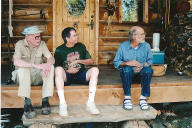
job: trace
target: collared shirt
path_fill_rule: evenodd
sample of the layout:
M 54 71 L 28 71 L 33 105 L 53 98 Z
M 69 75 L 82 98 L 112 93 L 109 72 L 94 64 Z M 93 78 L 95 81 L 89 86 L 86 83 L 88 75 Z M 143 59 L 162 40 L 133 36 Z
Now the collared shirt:
M 143 66 L 146 63 L 150 63 L 148 64 L 152 65 L 153 59 L 153 57 L 150 46 L 147 42 L 141 43 L 140 43 L 136 49 L 132 47 L 129 40 L 124 42 L 119 46 L 119 47 L 113 62 L 116 69 L 117 68 L 119 70 L 121 69 L 120 65 L 121 63 L 133 60 L 135 60 L 142 64 Z
M 32 49 L 30 49 L 30 48 L 26 40 L 27 39 L 22 39 L 24 40 L 19 40 L 16 44 L 15 48 L 14 57 L 17 57 L 25 61 L 30 62 L 35 64 L 39 64 L 43 63 L 43 57 L 50 58 L 48 57 L 52 56 L 46 45 L 44 41 L 41 41 L 40 45 Z

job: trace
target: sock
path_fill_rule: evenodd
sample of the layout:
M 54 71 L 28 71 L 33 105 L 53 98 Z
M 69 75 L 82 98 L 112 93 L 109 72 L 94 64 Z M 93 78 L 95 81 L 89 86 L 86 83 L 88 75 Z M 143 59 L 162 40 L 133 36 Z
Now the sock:
M 141 99 L 145 99 L 147 98 L 141 95 L 140 98 Z
M 131 97 L 129 96 L 125 96 L 125 99 L 131 99 Z
M 29 112 L 27 111 L 33 110 L 31 103 L 31 99 L 26 97 L 25 98 L 24 103 L 25 101 L 24 106 L 24 112 Z
M 95 94 L 96 90 L 96 86 L 90 86 L 89 89 L 89 95 L 88 102 L 86 103 L 94 102 Z
M 42 102 L 48 102 L 48 97 L 44 97 L 43 99 L 42 97 Z
M 31 105 L 31 99 L 26 97 L 25 96 L 25 100 L 23 101 L 25 101 L 25 105 Z
M 60 105 L 62 104 L 66 104 L 66 102 L 64 96 L 64 90 L 58 90 L 57 92 L 59 97 Z

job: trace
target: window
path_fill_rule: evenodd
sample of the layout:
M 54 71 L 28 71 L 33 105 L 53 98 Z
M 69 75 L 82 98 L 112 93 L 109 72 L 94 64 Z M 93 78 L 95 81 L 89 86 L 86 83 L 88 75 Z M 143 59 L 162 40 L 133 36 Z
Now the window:
M 121 15 L 122 21 L 129 22 L 138 22 L 138 1 L 136 0 L 122 0 L 121 7 L 122 5 Z
M 148 0 L 119 0 L 119 12 L 120 12 L 119 16 L 119 20 L 121 23 L 124 22 L 143 22 L 148 23 Z

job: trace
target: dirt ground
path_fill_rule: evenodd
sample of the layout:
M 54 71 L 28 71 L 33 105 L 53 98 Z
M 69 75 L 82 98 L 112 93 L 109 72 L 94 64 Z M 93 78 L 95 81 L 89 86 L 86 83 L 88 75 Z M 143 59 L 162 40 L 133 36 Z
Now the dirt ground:
M 174 103 L 154 104 L 150 104 L 156 109 L 161 111 L 161 114 L 157 116 L 155 120 L 152 120 L 146 121 L 150 128 L 192 128 L 192 102 L 186 102 L 182 103 Z M 1 115 L 6 116 L 2 118 L 2 116 L 1 117 L 1 128 L 27 128 L 22 125 L 22 121 L 21 118 L 23 114 L 23 110 L 22 108 L 20 109 L 1 109 Z M 121 128 L 124 122 L 110 123 L 112 122 L 106 122 L 104 123 L 81 123 L 71 124 L 57 125 L 57 128 Z M 7 123 L 2 123 L 2 120 L 4 120 L 6 119 L 10 121 Z

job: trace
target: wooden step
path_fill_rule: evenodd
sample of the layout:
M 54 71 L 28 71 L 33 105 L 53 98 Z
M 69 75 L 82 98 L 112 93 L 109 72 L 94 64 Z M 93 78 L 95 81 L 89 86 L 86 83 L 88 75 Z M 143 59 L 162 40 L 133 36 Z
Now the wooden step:
M 150 103 L 156 103 L 175 102 L 179 102 L 192 101 L 192 84 L 187 82 L 185 83 L 152 83 L 151 86 L 151 96 L 148 100 L 147 102 Z M 103 105 L 121 105 L 123 101 L 124 97 L 124 93 L 121 84 L 117 84 L 115 85 L 98 85 L 97 88 L 95 99 L 96 104 Z M 1 107 L 4 108 L 23 108 L 24 102 L 23 98 L 18 97 L 17 94 L 18 90 L 18 86 L 2 86 L 1 89 Z M 88 86 L 65 86 L 65 96 L 67 104 L 85 104 L 88 99 L 88 93 L 89 89 Z M 31 89 L 31 94 L 32 104 L 36 106 L 41 106 L 41 100 L 42 86 L 32 86 Z M 138 104 L 139 98 L 141 94 L 141 85 L 139 84 L 133 84 L 131 89 L 132 97 L 132 101 L 134 104 Z M 59 102 L 56 88 L 55 88 L 53 97 L 51 98 L 50 99 L 50 104 L 53 105 L 58 105 Z
M 22 120 L 23 118 L 23 124 L 26 126 L 37 123 L 56 124 L 76 123 L 91 122 L 117 122 L 129 120 L 148 120 L 155 119 L 158 113 L 158 111 L 154 109 L 154 108 L 150 106 L 150 110 L 146 111 L 142 111 L 140 108 L 140 106 L 136 105 L 133 106 L 133 109 L 128 111 L 123 109 L 121 105 L 97 105 L 97 106 L 101 113 L 98 115 L 94 115 L 88 114 L 90 113 L 86 111 L 86 106 L 84 105 L 68 105 L 68 110 L 69 116 L 65 117 L 63 117 L 59 116 L 58 112 L 59 110 L 58 106 L 50 108 L 52 113 L 49 115 L 41 115 L 41 109 L 35 109 L 37 113 L 37 115 L 36 117 L 32 119 L 28 119 L 23 115 Z

